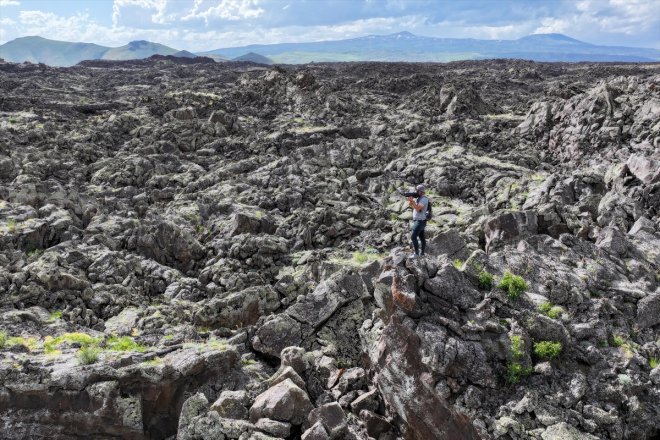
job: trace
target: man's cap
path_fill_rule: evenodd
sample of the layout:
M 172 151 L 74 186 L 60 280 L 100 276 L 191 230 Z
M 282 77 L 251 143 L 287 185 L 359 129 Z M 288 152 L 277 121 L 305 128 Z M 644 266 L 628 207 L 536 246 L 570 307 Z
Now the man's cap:
M 419 185 L 417 185 L 416 190 L 419 192 L 424 192 L 425 190 L 425 185 L 421 184 Z

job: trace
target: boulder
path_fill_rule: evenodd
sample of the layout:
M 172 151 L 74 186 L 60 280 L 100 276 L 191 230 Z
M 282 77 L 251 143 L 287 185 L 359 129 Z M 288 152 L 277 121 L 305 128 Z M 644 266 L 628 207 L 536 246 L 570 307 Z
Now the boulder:
M 286 379 L 285 381 L 281 382 L 258 395 L 249 411 L 249 416 L 251 421 L 255 422 L 262 418 L 267 418 L 279 421 L 288 422 L 294 425 L 300 425 L 306 420 L 313 407 L 307 394 L 290 379 Z
M 347 419 L 341 406 L 336 402 L 332 402 L 314 409 L 309 413 L 308 420 L 309 425 L 314 425 L 320 421 L 328 434 L 330 439 L 341 439 L 348 431 Z
M 248 417 L 248 412 L 246 406 L 248 402 L 247 392 L 240 390 L 238 391 L 223 391 L 215 402 L 211 405 L 210 410 L 218 413 L 222 418 L 239 419 L 244 419 Z
M 486 241 L 486 251 L 488 252 L 497 246 L 511 241 L 518 240 L 526 236 L 538 233 L 537 215 L 535 211 L 517 211 L 504 213 L 487 219 L 482 225 L 482 229 L 484 233 Z
M 654 326 L 660 323 L 660 291 L 657 291 L 648 295 L 637 303 L 637 316 L 636 323 L 642 328 L 646 328 Z

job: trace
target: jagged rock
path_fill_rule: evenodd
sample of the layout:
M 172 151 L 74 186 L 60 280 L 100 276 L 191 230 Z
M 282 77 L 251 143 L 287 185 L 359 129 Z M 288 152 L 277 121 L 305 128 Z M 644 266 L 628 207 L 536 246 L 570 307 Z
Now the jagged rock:
M 533 211 L 523 211 L 521 212 L 512 212 L 503 214 L 489 219 L 484 222 L 482 227 L 486 238 L 486 250 L 490 251 L 497 245 L 511 240 L 523 238 L 528 235 L 537 233 L 538 229 L 537 213 Z
M 548 427 L 541 435 L 542 440 L 562 440 L 566 439 L 585 440 L 595 440 L 597 437 L 580 431 L 564 422 L 561 422 Z
M 327 440 L 330 438 L 325 429 L 320 421 L 315 423 L 312 427 L 306 430 L 302 435 L 301 440 Z
M 656 291 L 657 292 L 651 293 L 639 301 L 637 307 L 637 316 L 636 323 L 642 328 L 651 327 L 660 323 L 660 292 Z
M 647 185 L 660 182 L 660 161 L 656 161 L 648 158 L 635 155 L 631 155 L 626 163 L 628 170 L 643 183 Z
M 209 301 L 197 310 L 194 316 L 194 320 L 198 325 L 217 326 L 231 328 L 238 326 L 249 325 L 255 323 L 259 317 L 275 310 L 280 306 L 278 293 L 270 286 L 257 286 L 220 298 L 215 298 Z
M 250 420 L 255 422 L 261 418 L 269 418 L 274 420 L 292 423 L 294 425 L 301 425 L 313 407 L 306 393 L 296 385 L 291 379 L 287 379 L 281 382 L 257 396 L 249 412 Z
M 347 420 L 343 410 L 337 402 L 333 402 L 318 407 L 312 410 L 309 414 L 306 422 L 313 426 L 320 421 L 328 434 L 330 439 L 334 439 L 343 438 L 348 430 Z
M 296 385 L 302 389 L 305 389 L 305 382 L 292 367 L 288 366 L 281 366 L 279 370 L 268 380 L 268 385 L 271 387 L 277 384 L 286 380 L 292 380 Z
M 263 418 L 255 422 L 255 427 L 267 433 L 279 438 L 284 438 L 289 437 L 291 430 L 291 424 L 289 423 Z
M 248 404 L 248 400 L 246 392 L 241 390 L 242 391 L 223 391 L 215 402 L 211 405 L 210 410 L 217 412 L 222 418 L 239 419 L 247 419 L 248 413 L 246 406 Z
M 272 356 L 279 357 L 281 351 L 287 347 L 299 345 L 302 341 L 302 331 L 300 323 L 288 315 L 282 314 L 270 317 L 260 326 L 255 335 L 252 342 L 254 349 Z
M 372 412 L 378 410 L 379 403 L 377 400 L 377 390 L 374 389 L 370 391 L 363 394 L 351 402 L 350 406 L 353 413 L 358 414 L 364 409 L 372 411 Z
M 392 425 L 384 418 L 373 412 L 366 409 L 360 411 L 359 416 L 364 421 L 366 429 L 369 435 L 374 438 L 378 438 L 392 429 Z

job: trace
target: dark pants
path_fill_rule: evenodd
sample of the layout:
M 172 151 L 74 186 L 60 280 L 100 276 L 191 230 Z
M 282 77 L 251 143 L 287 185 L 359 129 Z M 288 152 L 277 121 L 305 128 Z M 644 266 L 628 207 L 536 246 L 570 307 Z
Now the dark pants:
M 425 236 L 425 232 L 426 220 L 418 220 L 413 222 L 411 238 L 414 247 L 416 255 L 424 255 L 426 245 Z M 421 243 L 421 254 L 420 251 L 418 241 L 418 236 Z

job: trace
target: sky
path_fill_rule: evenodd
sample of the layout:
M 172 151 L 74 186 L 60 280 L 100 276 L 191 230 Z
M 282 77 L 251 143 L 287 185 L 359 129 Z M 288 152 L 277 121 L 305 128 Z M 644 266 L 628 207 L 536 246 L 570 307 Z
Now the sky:
M 198 51 L 252 44 L 332 40 L 372 35 L 382 35 L 405 31 L 424 36 L 490 39 L 514 39 L 534 33 L 560 33 L 594 44 L 660 48 L 660 0 L 0 0 L 0 43 L 24 36 L 36 35 L 57 40 L 89 42 L 110 46 L 119 46 L 133 40 L 146 40 L 158 42 L 179 49 Z

